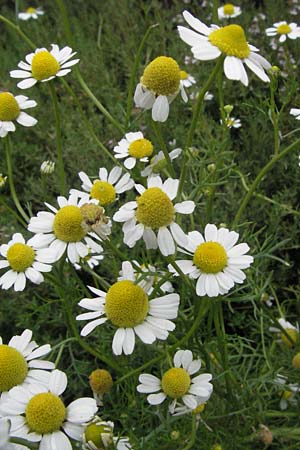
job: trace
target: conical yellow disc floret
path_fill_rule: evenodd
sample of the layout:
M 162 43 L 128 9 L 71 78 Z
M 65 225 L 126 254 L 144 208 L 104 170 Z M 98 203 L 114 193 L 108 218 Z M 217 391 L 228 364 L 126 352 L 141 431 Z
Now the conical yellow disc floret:
M 103 369 L 96 369 L 90 374 L 89 378 L 89 382 L 92 390 L 97 394 L 103 394 L 109 392 L 113 384 L 112 376 L 111 375 L 107 370 Z
M 223 11 L 225 15 L 233 15 L 234 13 L 234 5 L 230 3 L 226 4 L 225 4 L 223 8 Z
M 85 433 L 85 438 L 87 443 L 91 441 L 98 450 L 107 450 L 108 445 L 112 444 L 113 440 L 113 433 L 111 428 L 108 424 L 100 422 L 101 423 L 93 423 L 87 426 Z
M 203 243 L 198 246 L 194 254 L 193 261 L 196 266 L 204 273 L 217 273 L 221 271 L 226 267 L 227 263 L 227 254 L 223 246 L 216 242 L 212 242 L 208 241 L 210 242 Z
M 44 80 L 56 75 L 60 68 L 60 66 L 58 62 L 52 54 L 46 50 L 39 52 L 35 54 L 32 60 L 31 67 L 32 75 L 35 79 L 39 81 Z
M 282 24 L 277 27 L 277 33 L 282 35 L 284 34 L 288 34 L 292 31 L 290 26 L 287 24 Z
M 66 409 L 61 399 L 54 394 L 48 392 L 35 395 L 28 403 L 25 413 L 26 417 L 26 421 L 30 431 L 40 434 L 47 434 L 59 430 L 66 417 Z
M 168 196 L 160 188 L 156 187 L 152 187 L 147 189 L 141 196 L 137 198 L 137 202 L 138 206 L 136 212 L 136 216 L 137 220 L 146 226 L 153 229 L 157 229 L 161 227 L 170 225 L 174 218 L 175 214 L 175 210 L 172 202 Z
M 81 240 L 86 234 L 82 226 L 83 218 L 82 212 L 79 207 L 73 205 L 69 205 L 63 207 L 56 213 L 53 225 L 53 230 L 56 237 L 62 241 L 67 242 L 77 242 Z
M 145 69 L 143 75 L 141 79 L 141 83 L 148 89 L 152 91 L 158 95 L 172 95 L 177 93 L 179 89 L 180 77 L 180 69 L 176 61 L 172 58 L 164 56 L 161 56 L 154 59 Z
M 29 267 L 31 267 L 33 262 L 35 258 L 35 253 L 31 246 L 21 243 L 15 243 L 8 249 L 7 254 L 7 259 L 12 269 L 17 272 L 24 272 Z
M 15 98 L 11 93 L 7 92 L 4 92 L 0 93 L 0 121 L 13 121 L 19 116 L 20 112 L 20 108 Z
M 151 156 L 153 152 L 153 147 L 152 143 L 148 140 L 144 138 L 131 142 L 129 146 L 128 151 L 129 155 L 137 159 L 141 159 L 142 158 Z
M 114 186 L 106 181 L 98 180 L 96 180 L 92 186 L 90 194 L 92 198 L 99 200 L 99 203 L 104 206 L 109 204 L 115 201 L 116 197 L 116 192 Z
M 226 55 L 230 56 L 234 56 L 238 58 L 243 59 L 248 57 L 250 53 L 250 49 L 246 39 L 245 33 L 242 27 L 238 25 L 229 25 L 214 31 L 208 36 L 209 41 L 215 46 L 219 48 L 220 51 Z
M 4 392 L 8 391 L 15 386 L 22 384 L 27 376 L 28 370 L 27 362 L 21 353 L 14 348 L 4 344 L 0 346 L 0 392 Z
M 28 7 L 26 10 L 26 13 L 32 14 L 36 12 L 36 8 L 32 7 Z
M 178 398 L 184 396 L 189 390 L 191 382 L 190 375 L 185 369 L 181 368 L 172 368 L 165 372 L 162 378 L 162 388 L 165 394 L 172 398 Z
M 149 307 L 148 297 L 142 288 L 131 281 L 125 280 L 117 282 L 111 286 L 106 295 L 105 306 L 105 312 L 108 319 L 116 326 L 122 328 L 131 328 L 143 322 L 148 313 Z

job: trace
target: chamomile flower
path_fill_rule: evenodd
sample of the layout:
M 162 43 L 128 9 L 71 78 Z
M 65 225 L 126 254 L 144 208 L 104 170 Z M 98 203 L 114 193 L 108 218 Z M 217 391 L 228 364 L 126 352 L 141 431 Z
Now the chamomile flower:
M 120 355 L 123 353 L 127 355 L 132 354 L 135 346 L 135 334 L 146 344 L 151 344 L 157 339 L 163 340 L 167 339 L 169 332 L 175 330 L 175 324 L 171 321 L 177 317 L 180 297 L 177 293 L 172 293 L 149 300 L 148 291 L 140 285 L 136 284 L 132 281 L 133 276 L 131 268 L 127 265 L 122 265 L 123 279 L 113 284 L 109 289 L 107 293 L 93 287 L 88 287 L 97 297 L 92 299 L 88 298 L 82 299 L 79 303 L 80 306 L 92 312 L 82 314 L 76 317 L 77 320 L 89 320 L 89 323 L 81 330 L 81 335 L 85 336 L 92 332 L 97 326 L 101 325 L 107 321 L 111 322 L 117 329 L 114 335 L 112 346 L 113 354 Z
M 293 405 L 293 406 L 297 405 L 299 396 L 300 389 L 300 385 L 298 384 L 293 384 L 287 383 L 288 379 L 287 377 L 280 374 L 277 374 L 276 378 L 275 379 L 275 384 L 281 387 L 279 394 L 280 396 L 280 401 L 279 406 L 281 410 L 285 410 L 287 409 L 289 404 Z
M 103 421 L 100 417 L 96 416 L 95 418 L 86 428 L 83 435 L 83 441 L 82 450 L 102 450 L 109 449 L 113 446 L 114 449 L 119 450 L 127 450 L 132 448 L 129 441 L 128 437 L 119 438 L 114 435 L 114 423 L 110 421 Z
M 130 189 L 134 186 L 134 181 L 130 177 L 128 173 L 122 175 L 122 171 L 121 167 L 116 166 L 108 173 L 107 169 L 103 167 L 99 169 L 99 178 L 92 182 L 85 172 L 80 172 L 78 174 L 82 182 L 81 186 L 83 190 L 89 193 L 91 198 L 97 200 L 101 206 L 105 206 L 110 204 L 114 202 L 117 198 L 117 194 L 123 193 Z M 79 192 L 74 190 L 69 191 L 72 192 Z
M 26 279 L 28 279 L 35 284 L 39 284 L 44 281 L 43 272 L 50 272 L 52 268 L 51 263 L 55 262 L 57 259 L 55 250 L 48 251 L 48 250 L 39 248 L 35 245 L 34 238 L 32 238 L 26 242 L 21 233 L 15 233 L 7 244 L 2 244 L 0 247 L 0 253 L 5 259 L 0 261 L 0 269 L 7 268 L 9 269 L 0 278 L 0 287 L 6 290 L 13 286 L 15 291 L 24 291 L 26 284 Z
M 16 122 L 23 126 L 28 127 L 34 126 L 37 122 L 37 120 L 23 111 L 23 110 L 37 106 L 36 102 L 23 95 L 19 95 L 15 96 L 9 92 L 0 92 L 0 137 L 4 137 L 10 132 L 14 132 L 16 129 L 14 122 Z
M 36 384 L 48 385 L 50 374 L 47 370 L 53 370 L 55 367 L 52 362 L 39 359 L 51 352 L 51 346 L 47 344 L 40 346 L 34 341 L 32 341 L 32 331 L 27 329 L 20 335 L 12 336 L 8 344 L 4 344 L 0 336 L 0 387 L 1 397 L 0 404 L 7 399 L 9 391 L 16 386 L 21 386 L 27 389 L 29 385 Z
M 245 69 L 244 64 L 258 76 L 264 82 L 271 81 L 265 71 L 271 68 L 270 63 L 256 52 L 260 51 L 255 47 L 247 43 L 245 33 L 241 26 L 234 24 L 228 25 L 221 28 L 215 25 L 207 26 L 187 11 L 183 11 L 183 15 L 186 21 L 195 31 L 189 29 L 178 25 L 179 34 L 182 40 L 191 46 L 192 53 L 197 60 L 214 60 L 224 54 L 224 72 L 227 78 L 231 80 L 240 80 L 246 87 L 248 84 L 248 77 Z
M 293 107 L 290 111 L 290 114 L 294 116 L 296 120 L 300 120 L 300 109 L 294 108 Z
M 40 167 L 40 172 L 44 175 L 49 175 L 53 173 L 55 169 L 55 162 L 48 160 L 44 161 L 43 161 Z
M 175 242 L 184 247 L 187 243 L 187 237 L 181 228 L 175 221 L 177 213 L 186 214 L 191 214 L 194 210 L 196 204 L 192 201 L 184 201 L 180 203 L 173 204 L 172 200 L 176 197 L 179 184 L 179 180 L 169 178 L 163 183 L 159 176 L 150 176 L 147 181 L 147 190 L 141 185 L 136 185 L 136 188 L 140 195 L 136 201 L 129 202 L 122 206 L 112 219 L 118 222 L 124 222 L 123 228 L 124 236 L 124 243 L 132 248 L 141 237 L 145 241 L 147 249 L 155 249 L 158 247 L 163 255 L 167 256 L 175 253 Z
M 185 71 L 181 70 L 180 73 L 180 82 L 183 87 L 184 88 L 188 88 L 195 84 L 196 82 L 195 78 L 191 75 L 189 74 Z
M 141 172 L 141 176 L 146 177 L 148 177 L 152 175 L 156 175 L 162 171 L 167 167 L 167 162 L 165 158 L 164 154 L 161 150 L 159 153 L 152 158 L 149 165 L 142 171 Z M 176 148 L 169 153 L 170 160 L 172 161 L 178 157 L 182 153 L 182 149 L 180 148 Z
M 30 19 L 38 19 L 39 16 L 44 15 L 44 11 L 40 8 L 28 7 L 25 12 L 21 12 L 18 14 L 18 18 L 21 20 L 26 21 Z
M 88 254 L 90 248 L 95 253 L 101 253 L 102 248 L 99 242 L 99 238 L 96 233 L 103 239 L 109 235 L 111 226 L 110 222 L 103 214 L 103 208 L 95 204 L 95 200 L 89 200 L 88 194 L 85 194 L 81 197 L 73 193 L 67 198 L 61 196 L 57 198 L 59 210 L 46 203 L 45 204 L 52 212 L 39 212 L 36 217 L 31 218 L 28 226 L 28 230 L 36 234 L 31 240 L 37 246 L 42 248 L 48 246 L 50 250 L 54 250 L 57 254 L 57 260 L 61 258 L 66 250 L 67 252 L 67 257 L 72 264 L 79 262 L 80 258 L 85 258 Z
M 201 374 L 192 378 L 191 376 L 198 372 L 201 367 L 201 360 L 193 360 L 193 356 L 191 350 L 178 350 L 174 356 L 174 366 L 164 373 L 161 380 L 155 376 L 146 373 L 139 376 L 139 380 L 141 384 L 137 386 L 137 391 L 141 393 L 148 393 L 147 400 L 151 405 L 159 405 L 169 396 L 172 400 L 169 409 L 170 413 L 174 414 L 178 402 L 183 404 L 191 410 L 195 409 L 199 404 L 201 398 L 204 402 L 208 400 L 212 393 L 213 387 L 211 383 L 212 375 L 207 373 Z
M 152 119 L 155 121 L 164 122 L 167 120 L 169 113 L 169 105 L 178 94 L 180 90 L 183 102 L 188 102 L 188 99 L 181 81 L 181 72 L 179 66 L 176 61 L 172 58 L 164 56 L 159 56 L 152 61 L 147 65 L 141 78 L 135 90 L 134 99 L 136 106 L 147 110 L 152 108 Z
M 283 318 L 278 318 L 278 322 L 281 327 L 281 328 L 272 326 L 269 329 L 269 331 L 277 333 L 280 338 L 280 341 L 284 343 L 289 347 L 291 347 L 298 341 L 300 336 L 299 333 L 299 326 L 297 323 L 296 326 L 295 326 L 290 323 Z M 285 330 L 286 334 L 282 331 L 282 328 Z M 288 334 L 289 338 L 285 335 Z
M 126 158 L 124 162 L 124 166 L 128 169 L 133 169 L 138 161 L 144 162 L 148 162 L 149 158 L 153 152 L 153 146 L 151 142 L 143 136 L 143 132 L 131 132 L 126 134 L 124 138 L 119 141 L 117 146 L 114 147 L 115 157 L 117 159 L 122 159 Z
M 178 260 L 176 263 L 183 273 L 187 274 L 193 279 L 198 279 L 196 285 L 196 291 L 197 295 L 202 296 L 216 297 L 220 294 L 225 294 L 233 287 L 235 283 L 241 283 L 245 280 L 246 276 L 242 270 L 247 268 L 253 263 L 253 257 L 245 254 L 249 251 L 249 246 L 245 243 L 235 245 L 240 235 L 223 227 L 218 230 L 214 224 L 207 224 L 204 233 L 204 238 L 199 231 L 193 231 L 188 234 L 189 242 L 185 247 L 185 251 L 190 252 L 193 260 Z M 176 270 L 169 264 L 169 270 L 177 275 Z
M 89 383 L 98 406 L 103 406 L 103 396 L 110 391 L 113 385 L 113 380 L 111 374 L 107 370 L 103 369 L 96 369 L 90 374 L 89 379 Z
M 234 128 L 240 128 L 242 126 L 241 121 L 240 119 L 236 119 L 235 117 L 226 117 L 225 122 L 226 125 L 229 129 Z M 223 123 L 221 118 L 221 124 Z
M 92 420 L 97 411 L 96 401 L 91 398 L 80 398 L 70 403 L 67 408 L 60 397 L 67 387 L 67 379 L 66 374 L 58 370 L 53 370 L 50 376 L 49 386 L 45 387 L 37 385 L 27 390 L 20 386 L 15 387 L 10 391 L 9 398 L 1 406 L 1 412 L 5 411 L 5 416 L 9 416 L 11 423 L 11 436 L 25 439 L 31 442 L 38 442 L 41 450 L 51 450 L 55 449 L 66 450 L 73 450 L 69 437 L 77 441 L 82 442 L 82 434 L 88 422 Z
M 242 11 L 241 12 L 241 8 L 230 3 L 228 3 L 218 8 L 218 17 L 220 20 L 234 18 L 240 15 Z
M 84 258 L 80 258 L 79 262 L 78 263 L 74 263 L 74 266 L 76 270 L 80 270 L 84 264 L 86 264 L 92 269 L 100 264 L 100 260 L 101 262 L 104 258 L 103 254 L 99 253 L 103 251 L 102 245 L 101 247 L 99 243 L 97 254 L 93 254 L 92 250 L 88 247 L 88 253 Z
M 17 66 L 22 70 L 14 70 L 9 73 L 12 78 L 22 78 L 23 80 L 16 85 L 21 89 L 26 89 L 31 87 L 39 81 L 44 82 L 51 80 L 57 76 L 60 77 L 67 75 L 71 71 L 70 67 L 78 63 L 79 59 L 69 60 L 78 52 L 72 52 L 71 48 L 67 46 L 60 50 L 57 44 L 52 44 L 52 49 L 50 52 L 45 48 L 37 48 L 34 53 L 27 54 L 25 58 L 26 62 L 21 61 Z
M 300 28 L 296 23 L 292 23 L 288 24 L 286 21 L 282 21 L 273 24 L 273 27 L 270 27 L 266 29 L 266 35 L 271 37 L 275 36 L 279 36 L 279 42 L 281 43 L 285 42 L 288 38 L 294 40 L 300 37 Z

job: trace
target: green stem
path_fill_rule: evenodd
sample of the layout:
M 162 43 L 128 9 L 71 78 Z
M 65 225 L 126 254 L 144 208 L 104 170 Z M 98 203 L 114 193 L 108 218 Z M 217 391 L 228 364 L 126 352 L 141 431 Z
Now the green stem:
M 184 447 L 183 448 L 182 450 L 187 450 L 192 449 L 195 443 L 196 439 L 196 430 L 197 432 L 196 421 L 197 419 L 196 414 L 193 414 L 192 417 L 192 426 L 190 442 Z
M 219 1 L 217 0 L 213 0 L 213 12 L 212 16 L 213 22 L 214 24 L 218 24 L 219 22 L 218 17 L 218 13 Z
M 61 125 L 59 107 L 57 95 L 54 86 L 51 81 L 49 84 L 53 105 L 55 118 L 56 134 L 56 142 L 57 154 L 58 166 L 60 182 L 60 194 L 65 195 L 66 186 L 65 173 L 63 158 L 62 142 L 61 129 Z
M 270 87 L 270 107 L 272 123 L 273 127 L 274 139 L 274 153 L 276 156 L 279 152 L 280 148 L 279 127 L 279 115 L 275 101 L 275 94 L 277 86 L 277 79 L 273 77 L 271 80 Z
M 4 22 L 5 23 L 20 35 L 29 46 L 30 47 L 34 50 L 36 49 L 36 46 L 27 36 L 20 28 L 20 27 L 12 22 L 6 18 L 4 16 L 0 15 L 0 21 Z
M 152 120 L 152 126 L 154 130 L 156 135 L 159 142 L 159 144 L 164 154 L 167 164 L 167 166 L 173 178 L 176 177 L 176 176 L 169 154 L 168 150 L 162 136 L 161 130 L 160 123 L 156 122 Z
M 71 30 L 70 23 L 68 19 L 68 15 L 63 1 L 61 0 L 56 0 L 56 2 L 60 11 L 63 22 L 64 28 L 68 43 L 73 47 L 74 47 L 73 35 Z
M 27 448 L 34 450 L 39 449 L 38 444 L 30 442 L 24 439 L 15 437 L 10 437 L 9 442 L 14 444 L 18 444 L 26 447 Z
M 17 209 L 22 217 L 26 222 L 27 224 L 29 221 L 29 217 L 21 205 L 18 198 L 15 188 L 13 178 L 12 166 L 11 155 L 11 145 L 10 138 L 8 135 L 5 139 L 6 155 L 7 168 L 8 172 L 8 177 L 11 195 L 15 205 Z
M 240 218 L 242 215 L 247 205 L 253 196 L 256 189 L 260 183 L 263 178 L 273 166 L 290 152 L 298 145 L 300 144 L 300 139 L 297 139 L 295 142 L 279 153 L 273 156 L 271 160 L 263 167 L 255 179 L 246 195 L 245 195 L 239 208 L 234 219 L 232 227 L 235 228 L 239 222 Z

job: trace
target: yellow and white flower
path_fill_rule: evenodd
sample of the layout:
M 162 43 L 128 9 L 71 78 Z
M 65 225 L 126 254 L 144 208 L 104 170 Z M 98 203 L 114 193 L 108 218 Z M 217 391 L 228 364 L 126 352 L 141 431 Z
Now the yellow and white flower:
M 188 241 L 188 238 L 181 228 L 175 221 L 177 213 L 186 214 L 191 214 L 194 210 L 196 204 L 192 201 L 184 201 L 180 203 L 173 204 L 172 200 L 174 200 L 177 195 L 179 180 L 169 178 L 163 183 L 159 176 L 150 176 L 147 181 L 147 190 L 141 185 L 136 185 L 136 188 L 140 195 L 136 201 L 131 201 L 122 206 L 115 214 L 112 219 L 118 222 L 123 222 L 124 243 L 131 248 L 135 246 L 136 242 L 141 238 L 145 241 L 147 249 L 155 249 L 158 247 L 164 256 L 175 254 L 175 242 L 184 248 Z
M 18 14 L 18 18 L 21 20 L 26 21 L 30 19 L 38 19 L 39 16 L 44 15 L 44 11 L 40 8 L 28 7 L 25 12 L 21 12 Z
M 148 177 L 152 175 L 156 175 L 162 171 L 163 171 L 163 169 L 167 168 L 167 162 L 165 158 L 164 153 L 161 151 L 151 159 L 150 163 L 145 169 L 141 171 L 141 176 L 144 177 Z M 170 160 L 172 161 L 178 157 L 182 153 L 182 149 L 180 148 L 176 148 L 169 153 Z
M 181 70 L 180 73 L 180 84 L 181 84 L 183 88 L 188 88 L 195 84 L 196 82 L 195 78 L 191 75 L 185 71 Z
M 96 416 L 94 420 L 87 426 L 84 432 L 82 440 L 83 441 L 82 450 L 90 450 L 109 449 L 113 447 L 116 450 L 127 450 L 132 448 L 129 441 L 128 437 L 119 438 L 113 435 L 114 427 L 114 423 L 110 421 L 103 421 L 100 417 Z
M 66 75 L 72 70 L 69 68 L 78 63 L 79 59 L 69 60 L 78 52 L 72 52 L 71 48 L 67 46 L 60 50 L 57 44 L 52 44 L 52 49 L 50 52 L 45 48 L 37 48 L 34 53 L 27 54 L 25 58 L 26 62 L 21 61 L 17 66 L 22 70 L 14 70 L 9 73 L 12 78 L 17 78 L 25 79 L 16 85 L 21 89 L 26 89 L 31 87 L 39 81 L 44 82 L 51 80 L 56 77 L 61 77 Z
M 286 21 L 282 21 L 273 24 L 273 27 L 270 27 L 266 29 L 266 35 L 271 37 L 278 36 L 279 36 L 279 42 L 281 43 L 285 42 L 288 38 L 294 40 L 300 37 L 300 28 L 296 23 L 292 23 L 288 24 Z
M 218 8 L 218 16 L 219 20 L 226 19 L 234 18 L 238 16 L 242 13 L 241 8 L 238 6 L 234 6 L 233 4 L 229 3 L 226 4 Z
M 80 398 L 70 403 L 67 408 L 60 397 L 65 390 L 67 385 L 67 376 L 59 370 L 53 370 L 50 376 L 48 387 L 37 385 L 27 390 L 20 386 L 15 387 L 10 391 L 8 400 L 1 405 L 1 412 L 11 420 L 11 427 L 10 436 L 16 437 L 39 443 L 39 450 L 51 450 L 55 449 L 66 450 L 72 450 L 72 446 L 69 438 L 82 442 L 82 435 L 87 424 L 93 418 L 97 411 L 96 401 L 91 398 Z
M 126 134 L 124 138 L 119 141 L 117 146 L 114 147 L 115 157 L 117 159 L 122 159 L 126 158 L 124 162 L 124 166 L 128 169 L 133 169 L 138 161 L 144 162 L 148 162 L 149 158 L 153 152 L 153 146 L 151 142 L 143 136 L 143 132 L 131 132 Z
M 7 400 L 9 391 L 16 386 L 21 386 L 26 389 L 33 384 L 37 384 L 48 385 L 50 374 L 47 370 L 53 370 L 55 367 L 52 362 L 39 359 L 51 352 L 51 347 L 48 343 L 39 347 L 36 342 L 32 340 L 32 331 L 27 329 L 20 335 L 12 336 L 8 344 L 4 344 L 0 336 L 0 390 L 1 394 L 0 401 L 0 405 Z
M 290 111 L 290 114 L 294 116 L 296 120 L 300 120 L 300 109 L 294 108 L 293 107 Z
M 114 335 L 112 346 L 113 354 L 120 355 L 123 353 L 127 355 L 132 354 L 135 346 L 135 334 L 146 344 L 151 344 L 157 339 L 166 340 L 170 331 L 175 330 L 175 324 L 171 321 L 177 317 L 180 298 L 178 294 L 172 293 L 156 298 L 149 300 L 149 291 L 152 292 L 152 288 L 147 291 L 143 285 L 135 284 L 132 280 L 133 276 L 131 268 L 127 265 L 122 265 L 123 279 L 113 284 L 109 289 L 107 293 L 93 287 L 88 287 L 97 297 L 92 299 L 88 298 L 82 299 L 79 303 L 80 306 L 92 312 L 82 314 L 76 317 L 77 320 L 89 320 L 89 323 L 82 329 L 81 334 L 83 337 L 89 334 L 98 326 L 109 320 L 117 329 Z
M 92 250 L 88 247 L 88 253 L 84 258 L 80 258 L 79 262 L 78 263 L 74 263 L 74 266 L 76 270 L 80 270 L 84 264 L 86 264 L 92 269 L 97 266 L 98 266 L 100 262 L 104 259 L 104 255 L 99 252 L 103 252 L 103 248 L 99 245 L 98 249 L 97 250 L 97 254 L 93 254 Z
M 116 166 L 108 173 L 107 169 L 103 167 L 99 169 L 99 178 L 92 182 L 88 176 L 85 172 L 79 172 L 79 176 L 82 182 L 81 186 L 84 191 L 89 193 L 91 198 L 97 200 L 101 206 L 106 206 L 112 203 L 116 200 L 117 195 L 125 192 L 130 189 L 134 186 L 134 181 L 131 179 L 130 174 L 126 173 L 122 175 L 122 167 Z M 73 189 L 69 192 L 73 192 L 81 194 L 81 193 Z
M 180 91 L 183 101 L 187 102 L 188 98 L 185 92 L 183 84 L 180 82 L 181 80 L 180 68 L 176 61 L 172 58 L 164 56 L 159 56 L 152 61 L 147 65 L 141 78 L 135 90 L 134 99 L 136 106 L 147 110 L 152 108 L 152 120 L 160 122 L 164 122 L 167 120 L 169 113 L 169 104 L 173 101 Z
M 230 129 L 233 128 L 240 128 L 242 126 L 241 121 L 240 119 L 235 119 L 237 118 L 228 116 L 229 117 L 226 117 L 225 122 L 226 126 Z M 221 120 L 221 125 L 222 123 L 222 118 Z
M 192 378 L 191 376 L 198 372 L 201 367 L 201 360 L 193 360 L 193 356 L 191 350 L 178 350 L 174 356 L 174 366 L 164 373 L 161 380 L 157 377 L 146 373 L 139 376 L 140 383 L 137 387 L 137 392 L 151 394 L 147 396 L 147 401 L 152 405 L 159 405 L 169 396 L 172 400 L 169 409 L 170 413 L 174 414 L 178 402 L 183 402 L 186 407 L 192 410 L 198 406 L 200 401 L 205 402 L 210 398 L 213 390 L 213 386 L 210 382 L 212 378 L 212 374 L 204 373 Z
M 191 46 L 192 53 L 196 59 L 203 61 L 216 59 L 223 55 L 225 56 L 224 63 L 224 72 L 227 78 L 231 80 L 238 80 L 248 87 L 248 76 L 244 67 L 244 64 L 258 76 L 264 82 L 271 81 L 265 71 L 270 69 L 271 65 L 267 60 L 257 53 L 259 50 L 247 42 L 244 30 L 241 26 L 234 24 L 228 25 L 221 28 L 215 25 L 207 26 L 187 11 L 183 11 L 183 15 L 186 21 L 195 31 L 182 26 L 178 26 L 179 35 L 184 42 Z
M 292 347 L 298 341 L 300 337 L 299 330 L 299 326 L 297 323 L 296 326 L 295 326 L 283 318 L 280 318 L 276 321 L 279 323 L 280 327 L 272 326 L 269 328 L 269 331 L 277 333 L 280 338 L 279 342 L 283 342 L 285 344 L 289 347 Z M 285 330 L 286 334 L 281 330 L 283 329 Z M 285 335 L 288 334 L 289 338 Z
M 43 272 L 50 272 L 52 268 L 51 264 L 57 260 L 56 250 L 41 249 L 35 245 L 34 238 L 32 238 L 26 242 L 21 233 L 15 233 L 7 244 L 2 244 L 0 247 L 0 253 L 5 259 L 0 261 L 0 269 L 8 268 L 8 271 L 0 277 L 0 287 L 6 290 L 13 286 L 15 291 L 23 291 L 25 288 L 27 279 L 36 284 L 40 284 L 44 281 Z
M 102 248 L 99 242 L 100 238 L 105 239 L 110 234 L 111 226 L 110 222 L 103 214 L 104 209 L 95 204 L 95 200 L 90 200 L 88 194 L 84 194 L 80 197 L 73 193 L 67 198 L 61 196 L 56 199 L 60 209 L 57 209 L 47 203 L 44 203 L 52 212 L 39 212 L 36 217 L 31 218 L 28 226 L 28 230 L 36 234 L 31 240 L 34 244 L 40 248 L 48 247 L 56 252 L 57 256 L 57 260 L 61 258 L 66 250 L 69 261 L 73 264 L 79 262 L 80 258 L 85 258 L 88 254 L 90 249 L 95 253 L 101 253 Z
M 37 122 L 37 120 L 23 111 L 23 110 L 37 106 L 36 102 L 23 95 L 19 95 L 15 96 L 9 92 L 0 92 L 0 137 L 4 137 L 10 132 L 14 132 L 16 129 L 14 122 L 15 121 L 21 125 L 27 127 L 34 126 Z
M 188 234 L 189 241 L 184 250 L 191 253 L 192 260 L 178 260 L 176 263 L 184 274 L 188 274 L 190 278 L 197 279 L 196 288 L 197 295 L 202 296 L 216 297 L 221 294 L 225 294 L 233 287 L 235 283 L 241 283 L 245 280 L 246 276 L 242 270 L 247 268 L 253 263 L 253 257 L 245 254 L 249 251 L 249 246 L 245 243 L 235 245 L 240 235 L 223 227 L 218 230 L 214 224 L 207 224 L 204 233 L 204 238 L 199 231 L 193 231 Z M 178 275 L 173 266 L 169 265 L 168 269 L 176 275 Z
M 287 409 L 289 404 L 293 405 L 294 406 L 298 404 L 299 395 L 300 391 L 300 386 L 299 384 L 295 384 L 287 383 L 289 379 L 285 376 L 278 373 L 275 379 L 275 384 L 279 386 L 281 388 L 279 393 L 280 397 L 280 401 L 279 405 L 281 410 L 285 410 Z

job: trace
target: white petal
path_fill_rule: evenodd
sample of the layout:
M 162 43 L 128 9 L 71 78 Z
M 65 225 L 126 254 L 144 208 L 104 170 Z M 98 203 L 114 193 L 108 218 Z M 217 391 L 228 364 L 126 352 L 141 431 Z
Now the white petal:
M 156 99 L 153 105 L 152 110 L 152 119 L 155 121 L 161 122 L 165 122 L 167 120 L 169 113 L 169 103 L 167 97 L 164 95 L 159 95 Z
M 19 115 L 16 120 L 18 123 L 26 127 L 29 127 L 34 126 L 37 122 L 37 120 L 31 116 L 26 113 L 22 111 L 21 111 Z
M 164 256 L 168 256 L 174 254 L 175 252 L 175 246 L 173 238 L 171 234 L 167 228 L 165 227 L 164 227 L 159 228 L 159 229 L 157 238 L 158 246 L 161 252 Z
M 147 401 L 152 405 L 158 405 L 162 403 L 165 399 L 166 398 L 166 394 L 165 394 L 161 392 L 161 393 L 156 394 L 152 394 L 147 397 Z
M 133 352 L 135 344 L 135 336 L 134 332 L 132 328 L 126 328 L 125 331 L 125 336 L 123 344 L 123 350 L 125 355 L 129 355 Z
M 67 386 L 67 377 L 65 373 L 59 370 L 54 370 L 51 374 L 49 384 L 49 391 L 59 396 L 60 395 L 64 392 Z
M 192 201 L 183 201 L 183 202 L 175 204 L 175 211 L 184 214 L 192 214 L 195 208 L 195 203 Z
M 170 229 L 173 237 L 176 243 L 182 247 L 185 248 L 188 242 L 188 237 L 183 231 L 179 225 L 174 222 L 172 222 L 170 226 Z
M 114 354 L 116 355 L 120 355 L 122 354 L 123 344 L 125 337 L 125 335 L 126 333 L 124 328 L 118 328 L 116 332 L 115 333 L 112 344 L 112 349 Z

